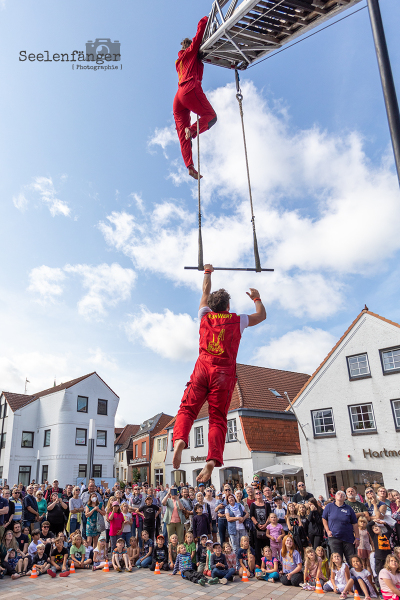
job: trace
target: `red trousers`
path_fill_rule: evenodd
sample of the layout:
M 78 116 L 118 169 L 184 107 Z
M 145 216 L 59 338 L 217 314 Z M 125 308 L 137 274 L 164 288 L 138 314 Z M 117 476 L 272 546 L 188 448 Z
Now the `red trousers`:
M 193 165 L 192 148 L 191 139 L 185 140 L 185 128 L 189 127 L 193 138 L 197 137 L 197 121 L 191 125 L 191 120 L 190 113 L 192 112 L 200 116 L 199 131 L 202 133 L 214 125 L 217 120 L 216 114 L 203 91 L 200 83 L 196 83 L 195 86 L 188 90 L 188 86 L 184 85 L 179 87 L 174 99 L 173 108 L 173 112 L 181 148 L 182 155 L 187 168 Z
M 236 381 L 236 365 L 230 366 L 224 366 L 214 365 L 200 357 L 197 361 L 181 402 L 174 427 L 173 440 L 183 440 L 187 448 L 189 435 L 192 425 L 205 401 L 207 400 L 209 405 L 209 421 L 207 461 L 213 459 L 219 468 L 223 463 L 223 454 L 227 430 L 227 415 Z

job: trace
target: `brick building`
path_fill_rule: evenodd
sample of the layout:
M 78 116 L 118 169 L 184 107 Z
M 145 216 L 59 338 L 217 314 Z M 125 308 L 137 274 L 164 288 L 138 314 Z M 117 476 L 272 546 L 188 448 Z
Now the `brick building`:
M 127 482 L 128 480 L 128 468 L 129 464 L 127 454 L 127 452 L 119 452 L 119 450 L 130 438 L 138 432 L 140 425 L 128 424 L 125 427 L 120 429 L 117 436 L 117 430 L 115 430 L 116 434 L 114 442 L 114 475 L 117 480 Z
M 154 438 L 158 433 L 162 431 L 171 420 L 173 416 L 160 413 L 140 424 L 136 433 L 132 434 L 118 449 L 119 460 L 127 465 L 127 473 L 126 481 L 132 482 L 132 469 L 138 469 L 141 482 L 146 481 L 150 483 L 154 483 L 151 478 L 151 460 Z
M 224 466 L 213 471 L 212 482 L 218 490 L 225 481 L 250 483 L 255 472 L 277 462 L 278 457 L 297 455 L 296 465 L 300 460 L 300 445 L 297 422 L 293 414 L 286 411 L 288 401 L 280 396 L 286 391 L 292 400 L 309 379 L 309 375 L 305 374 L 247 365 L 237 364 L 236 369 L 237 379 L 228 414 L 228 429 L 224 454 Z M 168 440 L 165 467 L 165 483 L 183 480 L 195 485 L 196 477 L 204 464 L 208 449 L 208 406 L 207 401 L 199 413 L 190 434 L 189 447 L 183 451 L 180 471 L 174 471 L 172 467 L 172 438 L 174 421 L 167 426 Z

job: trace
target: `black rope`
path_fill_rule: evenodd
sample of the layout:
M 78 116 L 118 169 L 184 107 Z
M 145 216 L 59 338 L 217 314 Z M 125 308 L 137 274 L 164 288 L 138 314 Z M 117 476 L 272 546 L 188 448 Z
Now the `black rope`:
M 197 159 L 198 165 L 198 223 L 198 271 L 204 271 L 203 250 L 202 236 L 201 221 L 201 198 L 200 175 L 200 140 L 199 121 L 199 117 L 197 114 L 197 151 L 198 155 Z
M 241 120 L 243 139 L 245 155 L 247 175 L 249 194 L 250 203 L 251 211 L 251 218 L 253 233 L 254 256 L 255 260 L 255 269 L 257 272 L 261 272 L 261 266 L 259 254 L 255 223 L 255 219 L 253 207 L 252 191 L 251 186 L 249 167 L 247 148 L 244 123 L 243 105 L 242 107 L 243 96 L 241 92 L 239 75 L 237 70 L 235 70 L 235 74 L 236 86 L 237 92 L 236 97 L 238 101 Z

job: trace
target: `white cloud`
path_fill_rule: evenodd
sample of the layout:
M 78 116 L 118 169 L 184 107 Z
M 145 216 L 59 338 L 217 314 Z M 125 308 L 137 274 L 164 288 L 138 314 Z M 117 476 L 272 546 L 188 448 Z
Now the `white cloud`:
M 89 356 L 86 361 L 90 365 L 91 369 L 96 371 L 100 369 L 115 370 L 118 368 L 116 362 L 114 358 L 108 356 L 101 348 L 97 347 L 98 348 L 90 349 L 88 350 Z
M 61 296 L 63 292 L 63 283 L 66 277 L 61 268 L 52 268 L 45 265 L 41 265 L 43 266 L 32 269 L 29 275 L 30 284 L 29 285 L 28 290 L 39 295 L 41 301 L 46 302 L 54 302 L 55 298 Z
M 23 193 L 21 193 L 16 196 L 13 197 L 13 203 L 16 208 L 22 212 L 26 212 L 24 211 L 26 210 L 28 205 L 28 201 Z
M 121 267 L 117 262 L 110 265 L 102 264 L 95 266 L 83 264 L 73 265 L 67 265 L 63 268 L 52 268 L 44 265 L 40 267 L 32 269 L 29 275 L 30 284 L 28 290 L 38 295 L 41 303 L 52 302 L 64 292 L 63 284 L 67 278 L 66 273 L 79 276 L 83 287 L 88 292 L 78 301 L 78 313 L 87 318 L 101 318 L 107 314 L 107 308 L 116 306 L 121 301 L 128 300 L 136 280 L 136 273 L 131 269 Z M 98 353 L 96 358 L 100 360 Z
M 337 339 L 328 332 L 321 329 L 314 329 L 310 327 L 304 327 L 303 329 L 288 332 L 281 337 L 272 339 L 268 345 L 259 348 L 254 357 L 255 363 L 260 366 L 300 372 L 310 374 L 312 374 L 336 343 Z
M 126 420 L 118 411 L 115 417 L 115 427 L 120 428 L 122 428 L 126 426 L 127 425 L 127 421 Z
M 178 141 L 176 129 L 174 123 L 171 126 L 160 129 L 156 129 L 153 135 L 148 143 L 148 148 L 151 153 L 153 146 L 160 146 L 163 150 L 164 154 L 166 158 L 168 157 L 166 151 L 167 146 L 172 143 L 177 143 Z
M 34 178 L 33 182 L 29 187 L 39 193 L 42 202 L 49 208 L 50 212 L 53 217 L 59 214 L 65 216 L 69 216 L 71 211 L 69 206 L 66 202 L 59 199 L 51 177 L 45 177 L 39 176 Z M 65 174 L 62 179 L 65 179 Z
M 64 270 L 68 273 L 79 275 L 82 279 L 82 285 L 84 289 L 88 290 L 87 294 L 78 302 L 78 310 L 81 315 L 87 318 L 98 318 L 107 315 L 106 307 L 113 307 L 121 301 L 129 299 L 131 291 L 134 285 L 136 278 L 136 273 L 131 269 L 121 267 L 117 262 L 111 265 L 103 264 L 97 266 L 93 266 L 84 264 L 72 265 L 65 265 Z
M 198 322 L 194 320 L 187 314 L 175 314 L 166 308 L 163 314 L 150 312 L 145 306 L 141 306 L 141 312 L 137 315 L 133 316 L 126 326 L 126 331 L 129 338 L 133 341 L 140 340 L 143 344 L 161 357 L 173 360 L 191 361 L 195 360 L 198 354 Z
M 133 192 L 128 196 L 132 198 L 141 212 L 145 211 L 144 210 L 144 205 L 143 200 L 141 194 L 140 194 Z

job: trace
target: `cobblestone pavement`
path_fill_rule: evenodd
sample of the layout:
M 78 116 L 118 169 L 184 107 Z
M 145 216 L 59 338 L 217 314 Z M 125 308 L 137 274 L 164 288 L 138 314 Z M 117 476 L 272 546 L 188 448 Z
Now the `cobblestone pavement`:
M 71 599 L 94 600 L 115 600 L 119 598 L 123 600 L 131 599 L 136 600 L 178 600 L 186 598 L 196 599 L 203 596 L 220 600 L 273 600 L 317 600 L 320 596 L 314 592 L 304 591 L 300 588 L 286 587 L 278 583 L 272 584 L 251 579 L 249 583 L 243 583 L 238 580 L 227 585 L 201 586 L 183 580 L 180 575 L 172 576 L 169 572 L 156 575 L 146 569 L 134 569 L 132 573 L 124 572 L 120 573 L 96 571 L 84 571 L 71 575 L 66 578 L 52 578 L 46 574 L 42 575 L 36 579 L 25 577 L 12 581 L 9 576 L 0 581 L 0 598 L 22 600 L 59 600 L 63 597 L 67 600 Z M 324 594 L 326 600 L 332 600 L 338 596 L 331 594 Z

